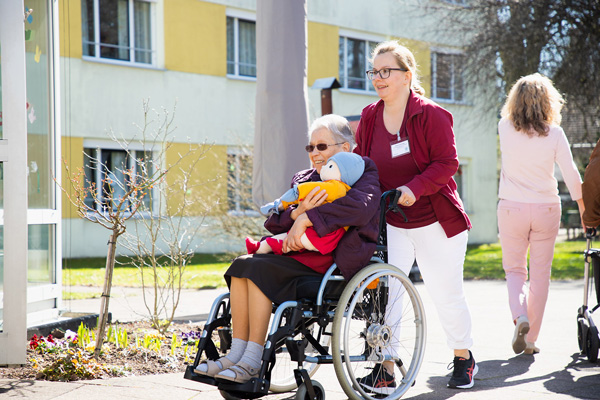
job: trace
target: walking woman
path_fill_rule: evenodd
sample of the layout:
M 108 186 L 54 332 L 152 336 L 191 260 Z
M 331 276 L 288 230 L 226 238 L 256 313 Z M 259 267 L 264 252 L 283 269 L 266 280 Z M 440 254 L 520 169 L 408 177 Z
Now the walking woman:
M 470 223 L 458 194 L 453 175 L 457 172 L 459 164 L 455 143 L 452 114 L 424 96 L 424 90 L 419 84 L 414 56 L 408 49 L 394 41 L 379 43 L 373 52 L 373 69 L 366 72 L 381 100 L 368 106 L 363 110 L 357 133 L 357 153 L 371 158 L 378 167 L 381 191 L 397 189 L 403 192 L 398 203 L 407 215 L 408 223 L 400 215 L 388 214 L 387 225 L 388 261 L 408 274 L 416 258 L 426 287 L 435 305 L 450 348 L 454 353 L 452 378 L 447 382 L 450 388 L 466 389 L 473 387 L 473 378 L 478 368 L 469 349 L 472 345 L 470 312 L 463 291 L 463 266 Z M 374 367 L 373 373 L 362 378 L 360 384 L 372 392 L 386 394 L 395 386 L 393 362 L 387 361 Z M 396 307 L 386 312 L 387 321 L 397 319 L 403 310 Z
M 577 202 L 580 214 L 584 211 L 582 196 L 581 177 L 574 163 L 566 135 L 559 125 L 561 121 L 561 109 L 565 101 L 549 79 L 536 73 L 521 78 L 512 87 L 501 113 L 502 118 L 498 125 L 502 162 L 499 188 L 498 223 L 504 268 L 507 282 L 510 309 L 515 327 L 512 344 L 515 353 L 535 354 L 541 350 L 534 345 L 539 335 L 548 294 L 555 241 L 558 234 L 561 214 L 561 205 L 554 171 L 555 163 L 559 166 L 572 199 Z M 527 266 L 527 253 L 529 249 L 529 270 Z M 529 271 L 529 288 L 527 282 Z

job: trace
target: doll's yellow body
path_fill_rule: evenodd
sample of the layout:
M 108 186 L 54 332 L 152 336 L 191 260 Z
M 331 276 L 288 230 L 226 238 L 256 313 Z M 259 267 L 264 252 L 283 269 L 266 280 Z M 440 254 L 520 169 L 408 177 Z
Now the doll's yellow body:
M 316 182 L 306 182 L 302 183 L 297 186 L 298 192 L 298 199 L 292 202 L 281 201 L 285 210 L 292 204 L 297 204 L 303 200 L 315 187 L 319 187 L 321 190 L 325 190 L 328 195 L 324 203 L 334 202 L 333 201 L 346 195 L 346 193 L 350 190 L 350 186 L 341 181 L 332 179 L 332 180 Z

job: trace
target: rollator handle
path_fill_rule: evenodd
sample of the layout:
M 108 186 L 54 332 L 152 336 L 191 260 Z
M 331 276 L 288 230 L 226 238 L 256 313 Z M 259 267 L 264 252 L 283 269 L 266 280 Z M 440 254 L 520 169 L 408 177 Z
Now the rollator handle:
M 596 236 L 596 228 L 592 228 L 588 227 L 586 229 L 586 238 L 589 239 L 590 239 Z

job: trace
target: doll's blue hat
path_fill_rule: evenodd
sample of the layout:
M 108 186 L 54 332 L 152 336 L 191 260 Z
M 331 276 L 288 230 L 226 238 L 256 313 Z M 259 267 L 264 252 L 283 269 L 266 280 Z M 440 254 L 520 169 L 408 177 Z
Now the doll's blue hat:
M 365 163 L 362 157 L 357 154 L 348 152 L 338 152 L 328 159 L 330 160 L 334 160 L 339 168 L 342 182 L 343 182 L 352 187 L 364 173 Z

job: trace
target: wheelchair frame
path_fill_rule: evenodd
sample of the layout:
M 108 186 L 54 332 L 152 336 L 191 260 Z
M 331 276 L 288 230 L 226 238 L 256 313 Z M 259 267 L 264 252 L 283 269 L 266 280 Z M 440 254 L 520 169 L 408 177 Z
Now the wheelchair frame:
M 213 304 L 198 344 L 198 350 L 193 364 L 186 368 L 184 378 L 219 387 L 222 396 L 227 399 L 246 398 L 251 399 L 261 397 L 271 392 L 284 392 L 298 388 L 296 399 L 325 399 L 325 391 L 321 384 L 311 378 L 321 364 L 333 364 L 338 381 L 350 399 L 371 399 L 375 398 L 398 399 L 413 385 L 423 360 L 426 337 L 426 320 L 423 306 L 418 292 L 410 280 L 401 270 L 384 262 L 386 258 L 385 212 L 396 209 L 399 192 L 391 191 L 382 194 L 381 203 L 380 237 L 378 247 L 379 258 L 372 258 L 373 263 L 360 270 L 345 286 L 338 299 L 333 291 L 338 291 L 344 280 L 343 276 L 335 273 L 337 267 L 334 263 L 324 275 L 320 285 L 316 301 L 305 299 L 285 302 L 275 307 L 262 358 L 262 363 L 258 376 L 245 383 L 227 382 L 194 372 L 204 353 L 208 359 L 215 360 L 220 357 L 212 337 L 215 330 L 219 333 L 222 353 L 228 348 L 231 322 L 229 293 L 221 294 Z M 372 363 L 393 360 L 403 377 L 395 380 L 400 384 L 385 397 L 367 391 L 358 382 L 358 375 Z M 297 364 L 286 381 L 281 382 L 272 377 L 284 355 Z M 401 318 L 394 327 L 386 324 L 386 309 L 392 300 L 399 301 L 401 308 Z M 402 355 L 393 355 L 392 348 L 396 330 L 402 335 Z M 404 302 L 404 294 L 408 294 L 408 301 Z M 330 339 L 332 343 L 330 354 L 328 346 Z

